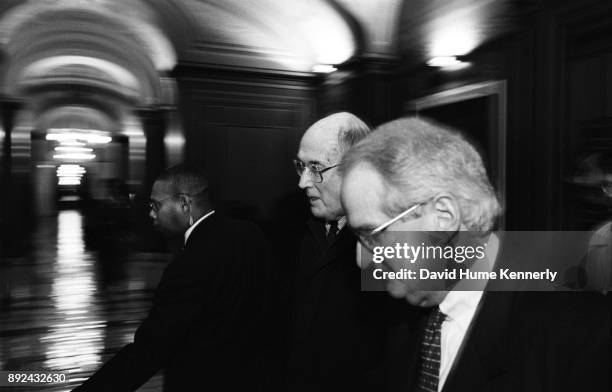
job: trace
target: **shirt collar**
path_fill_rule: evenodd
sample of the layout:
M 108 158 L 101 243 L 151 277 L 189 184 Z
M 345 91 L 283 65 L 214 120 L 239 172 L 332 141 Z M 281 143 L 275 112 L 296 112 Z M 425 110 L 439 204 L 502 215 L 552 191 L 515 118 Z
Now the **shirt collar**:
M 456 291 L 454 290 L 449 292 L 439 306 L 441 312 L 445 314 L 448 321 L 455 322 L 464 330 L 468 330 L 467 329 L 482 297 L 484 291 Z
M 452 291 L 449 291 L 439 306 L 440 311 L 446 315 L 449 321 L 456 321 L 463 329 L 467 329 L 483 295 L 486 282 L 482 282 L 482 290 L 476 291 L 466 291 L 461 289 L 461 282 L 458 283 Z M 481 261 L 476 265 L 472 267 L 472 270 L 488 271 L 490 272 L 495 264 L 499 249 L 499 238 L 492 232 L 488 239 L 486 254 L 486 260 Z M 475 287 L 472 283 L 471 287 Z
M 184 235 L 184 244 L 186 244 L 189 237 L 197 225 L 201 223 L 203 220 L 212 215 L 215 211 L 216 210 L 211 211 L 200 218 L 192 225 L 188 228 Z

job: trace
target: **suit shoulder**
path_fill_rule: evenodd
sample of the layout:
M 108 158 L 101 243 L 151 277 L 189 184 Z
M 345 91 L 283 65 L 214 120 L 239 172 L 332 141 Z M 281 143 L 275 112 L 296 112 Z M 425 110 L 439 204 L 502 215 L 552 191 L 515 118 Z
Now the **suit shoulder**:
M 530 292 L 522 294 L 516 304 L 517 308 L 522 310 L 522 314 L 527 313 L 527 318 L 533 321 L 538 320 L 544 325 L 553 325 L 566 327 L 568 332 L 584 329 L 592 329 L 594 325 L 603 326 L 609 326 L 610 322 L 610 303 L 608 298 L 602 294 L 591 292 Z
M 221 218 L 221 226 L 224 231 L 230 234 L 241 235 L 250 237 L 254 237 L 258 239 L 263 239 L 264 235 L 262 229 L 254 223 L 249 221 L 232 218 Z

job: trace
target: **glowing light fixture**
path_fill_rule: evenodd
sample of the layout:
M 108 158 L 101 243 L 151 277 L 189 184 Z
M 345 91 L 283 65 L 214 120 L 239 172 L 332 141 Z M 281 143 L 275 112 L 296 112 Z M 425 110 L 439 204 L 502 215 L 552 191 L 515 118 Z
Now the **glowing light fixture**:
M 430 59 L 427 63 L 427 65 L 434 67 L 451 67 L 456 66 L 463 63 L 463 62 L 459 60 L 456 56 L 438 56 Z
M 62 164 L 64 165 L 60 165 L 57 169 L 57 175 L 58 177 L 67 176 L 81 176 L 86 172 L 85 168 L 79 165 L 73 164 Z
M 313 72 L 322 73 L 329 73 L 333 72 L 337 70 L 337 68 L 332 65 L 328 64 L 317 64 L 313 65 L 312 70 Z
M 49 129 L 50 133 L 46 134 L 46 140 L 58 141 L 62 144 L 71 143 L 69 144 L 77 143 L 100 144 L 106 144 L 112 141 L 112 137 L 101 134 L 98 130 L 77 129 Z
M 79 153 L 64 153 L 62 154 L 57 154 L 53 155 L 54 160 L 55 159 L 76 160 L 90 160 L 95 158 L 96 156 L 95 154 Z
M 80 185 L 81 183 L 81 179 L 77 177 L 61 177 L 60 179 L 59 177 L 58 185 Z
M 91 152 L 94 150 L 91 148 L 82 147 L 62 146 L 57 146 L 59 147 L 55 147 L 55 151 L 69 152 L 78 153 L 86 153 Z
M 83 176 L 78 175 L 75 175 L 71 176 L 63 176 L 58 178 L 68 181 L 76 181 L 76 180 L 80 181 L 82 177 Z
M 62 164 L 57 169 L 58 185 L 81 185 L 81 180 L 86 171 L 84 167 L 74 164 Z
M 110 142 L 111 142 L 112 138 L 108 136 L 96 135 L 88 135 L 86 138 L 87 142 L 91 144 L 106 144 Z
M 66 141 L 62 141 L 61 144 L 63 146 L 71 146 L 75 147 L 84 146 L 87 144 L 83 142 L 64 140 Z

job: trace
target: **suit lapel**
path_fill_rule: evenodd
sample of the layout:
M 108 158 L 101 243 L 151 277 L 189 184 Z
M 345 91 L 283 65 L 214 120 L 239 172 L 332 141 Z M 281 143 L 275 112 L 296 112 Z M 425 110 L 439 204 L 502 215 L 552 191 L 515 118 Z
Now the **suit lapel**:
M 325 228 L 323 222 L 312 220 L 308 222 L 308 228 L 315 239 L 317 246 L 317 250 L 318 256 L 314 262 L 309 265 L 304 266 L 305 276 L 310 277 L 314 275 L 328 264 L 335 262 L 345 262 L 344 257 L 339 257 L 339 254 L 346 254 L 346 247 L 350 246 L 354 239 L 354 236 L 346 226 L 340 230 L 336 239 L 331 245 L 327 244 L 325 237 Z
M 385 366 L 387 373 L 388 390 L 399 391 L 410 391 L 415 390 L 419 369 L 419 364 L 420 348 L 427 319 L 429 313 L 429 309 L 410 307 L 407 319 L 391 328 L 388 334 L 388 352 Z M 405 307 L 406 303 L 401 303 L 401 307 Z
M 509 344 L 508 335 L 511 321 L 510 317 L 514 293 L 508 292 L 485 292 L 479 308 L 468 330 L 445 383 L 443 392 L 470 390 L 481 390 L 488 383 L 508 370 L 504 366 L 508 360 Z
M 324 297 L 328 291 L 325 287 L 330 287 L 330 276 L 324 274 L 316 276 L 319 272 L 327 266 L 333 263 L 342 263 L 347 262 L 345 252 L 353 237 L 352 233 L 345 227 L 340 231 L 336 240 L 330 247 L 325 240 L 325 228 L 322 222 L 313 219 L 307 222 L 308 229 L 315 239 L 317 257 L 313 260 L 304 260 L 311 262 L 300 265 L 297 295 L 299 299 L 304 295 L 309 295 L 306 299 L 300 300 L 302 305 L 300 311 L 295 314 L 295 323 L 300 326 L 300 330 L 305 334 L 309 332 L 313 320 L 321 302 L 326 300 Z M 355 269 L 359 268 L 354 264 Z
M 183 248 L 183 252 L 189 251 L 189 249 L 197 247 L 199 242 L 205 241 L 212 238 L 211 234 L 217 229 L 220 219 L 217 211 L 199 223 L 193 230 Z

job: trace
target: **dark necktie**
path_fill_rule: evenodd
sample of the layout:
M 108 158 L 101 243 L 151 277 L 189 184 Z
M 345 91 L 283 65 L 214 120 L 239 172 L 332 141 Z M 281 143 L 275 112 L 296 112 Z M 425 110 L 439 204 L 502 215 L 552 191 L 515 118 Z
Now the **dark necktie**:
M 420 368 L 417 386 L 417 391 L 438 392 L 438 387 L 440 366 L 441 332 L 441 326 L 446 316 L 436 307 L 429 316 L 427 323 L 423 340 L 421 344 L 420 357 Z
M 328 244 L 329 245 L 330 245 L 334 242 L 337 237 L 338 233 L 338 222 L 336 221 L 330 221 L 332 222 L 328 222 L 329 226 L 329 229 L 326 235 L 326 240 Z

